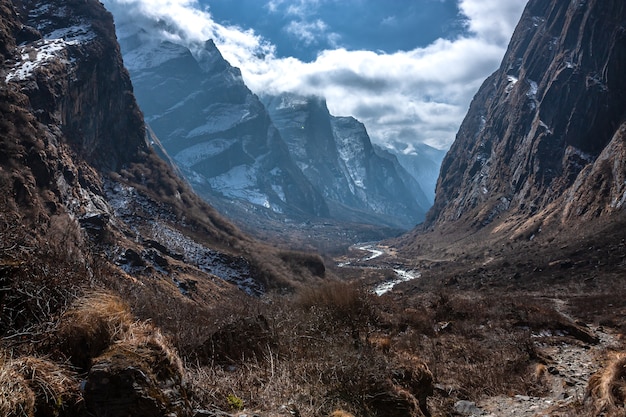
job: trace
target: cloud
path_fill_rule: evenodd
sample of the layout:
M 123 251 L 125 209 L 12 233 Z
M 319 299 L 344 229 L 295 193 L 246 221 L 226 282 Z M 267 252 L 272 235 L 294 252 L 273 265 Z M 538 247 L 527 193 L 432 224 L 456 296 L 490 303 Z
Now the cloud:
M 248 86 L 256 93 L 292 92 L 325 96 L 331 113 L 339 116 L 352 115 L 365 124 L 373 141 L 390 143 L 399 140 L 409 143 L 423 142 L 439 148 L 447 148 L 451 144 L 473 96 L 486 77 L 497 68 L 504 54 L 509 39 L 527 0 L 458 0 L 468 34 L 456 39 L 439 39 L 426 47 L 392 53 L 368 51 L 352 51 L 340 48 L 322 51 L 313 62 L 304 62 L 294 58 L 277 58 L 273 45 L 250 30 L 234 26 L 226 26 L 215 23 L 209 10 L 202 10 L 196 0 L 104 0 L 117 19 L 132 19 L 135 25 L 143 19 L 161 22 L 162 31 L 188 42 L 203 41 L 212 37 L 226 59 L 233 65 L 239 67 Z M 302 0 L 295 2 L 272 0 L 266 4 L 270 11 L 284 10 L 300 18 L 310 17 L 310 11 L 322 6 L 322 0 Z M 290 32 L 304 42 L 314 42 L 320 36 L 325 36 L 329 30 L 323 21 L 319 20 L 291 27 Z
M 301 21 L 292 21 L 285 27 L 285 31 L 290 34 L 295 36 L 300 41 L 304 43 L 305 45 L 318 44 L 320 39 L 325 39 L 330 45 L 336 45 L 339 38 L 338 34 L 328 32 L 328 25 L 319 19 L 317 19 L 311 22 Z

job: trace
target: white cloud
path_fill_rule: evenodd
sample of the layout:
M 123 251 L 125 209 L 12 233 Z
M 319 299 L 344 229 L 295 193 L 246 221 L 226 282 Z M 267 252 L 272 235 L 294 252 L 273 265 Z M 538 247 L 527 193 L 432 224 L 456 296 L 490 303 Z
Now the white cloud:
M 320 38 L 324 38 L 332 43 L 336 43 L 336 39 L 338 35 L 332 33 L 328 33 L 328 25 L 319 19 L 310 22 L 302 21 L 291 21 L 285 28 L 286 32 L 292 34 L 306 45 L 316 44 Z
M 306 63 L 294 58 L 276 58 L 273 46 L 250 30 L 215 23 L 207 10 L 201 10 L 196 0 L 104 0 L 105 5 L 114 13 L 116 20 L 131 18 L 136 24 L 139 15 L 166 23 L 176 35 L 188 41 L 203 41 L 212 37 L 226 59 L 233 65 L 239 67 L 248 86 L 257 93 L 288 91 L 325 96 L 331 113 L 338 115 L 352 115 L 364 122 L 373 140 L 383 142 L 399 139 L 408 142 L 423 142 L 445 149 L 451 144 L 473 96 L 484 79 L 497 68 L 503 56 L 509 39 L 527 0 L 459 0 L 459 7 L 467 19 L 468 36 L 452 40 L 439 39 L 427 47 L 387 54 L 370 51 L 351 51 L 340 49 L 322 51 L 315 61 Z M 312 42 L 328 29 L 323 22 L 317 21 L 311 26 L 290 29 L 305 42 Z M 304 16 L 308 8 L 319 6 L 319 0 L 302 0 L 291 4 L 293 15 Z M 269 10 L 281 6 L 286 0 L 273 0 L 268 3 Z

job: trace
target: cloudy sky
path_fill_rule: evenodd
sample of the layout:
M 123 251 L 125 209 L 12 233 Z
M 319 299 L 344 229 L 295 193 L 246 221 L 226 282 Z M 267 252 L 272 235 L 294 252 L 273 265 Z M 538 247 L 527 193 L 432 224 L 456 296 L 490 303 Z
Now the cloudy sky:
M 396 141 L 407 143 L 422 142 L 443 149 L 450 146 L 472 98 L 484 79 L 499 66 L 509 40 L 527 0 L 103 0 L 104 4 L 113 12 L 116 21 L 129 20 L 139 23 L 149 18 L 165 22 L 170 32 L 162 35 L 190 42 L 213 39 L 225 58 L 233 65 L 241 69 L 246 84 L 257 94 L 287 91 L 325 96 L 332 114 L 339 116 L 351 115 L 364 122 L 373 141 L 384 144 Z

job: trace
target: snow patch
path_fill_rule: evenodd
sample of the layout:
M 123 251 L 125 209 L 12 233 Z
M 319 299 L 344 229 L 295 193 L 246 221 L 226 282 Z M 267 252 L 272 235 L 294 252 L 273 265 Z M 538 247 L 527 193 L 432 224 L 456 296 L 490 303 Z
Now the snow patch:
M 308 102 L 305 97 L 295 96 L 286 95 L 281 97 L 280 103 L 276 106 L 276 110 L 292 109 L 306 106 Z
M 536 96 L 538 91 L 538 85 L 535 81 L 528 79 L 527 81 L 529 84 L 530 88 L 526 95 L 530 98 L 534 100 L 536 100 Z
M 258 169 L 253 166 L 241 165 L 235 167 L 223 174 L 209 179 L 208 181 L 213 188 L 228 197 L 244 200 L 256 205 L 271 208 L 268 196 L 260 192 L 257 186 Z
M 16 65 L 13 70 L 9 71 L 5 79 L 7 83 L 15 79 L 19 80 L 23 80 L 29 77 L 35 69 L 46 64 L 59 56 L 58 52 L 64 50 L 66 43 L 61 39 L 45 40 L 38 42 L 36 46 L 22 47 L 20 50 L 20 58 L 21 62 Z
M 213 139 L 213 140 L 197 144 L 190 147 L 186 148 L 174 155 L 174 158 L 180 165 L 188 168 L 206 159 L 219 154 L 225 151 L 231 146 L 231 142 L 225 139 Z
M 49 34 L 43 39 L 30 44 L 20 46 L 18 52 L 19 57 L 18 61 L 5 77 L 5 83 L 15 80 L 21 81 L 30 77 L 37 68 L 44 66 L 51 62 L 58 61 L 67 64 L 71 62 L 65 52 L 66 48 L 71 45 L 78 45 L 93 40 L 96 36 L 91 30 L 91 26 L 87 24 L 82 24 L 55 30 Z
M 153 68 L 157 67 L 171 60 L 180 59 L 191 55 L 188 49 L 180 45 L 169 42 L 162 42 L 159 44 L 148 42 L 124 54 L 124 61 L 125 65 L 129 71 L 134 71 Z
M 252 118 L 249 108 L 247 104 L 236 105 L 228 104 L 230 105 L 217 104 L 211 106 L 203 111 L 205 114 L 209 115 L 206 123 L 188 132 L 186 136 L 188 138 L 192 138 L 217 132 L 222 132 L 232 128 Z
M 505 93 L 508 94 L 510 93 L 519 80 L 518 78 L 511 75 L 508 75 L 507 77 L 508 83 L 505 89 Z

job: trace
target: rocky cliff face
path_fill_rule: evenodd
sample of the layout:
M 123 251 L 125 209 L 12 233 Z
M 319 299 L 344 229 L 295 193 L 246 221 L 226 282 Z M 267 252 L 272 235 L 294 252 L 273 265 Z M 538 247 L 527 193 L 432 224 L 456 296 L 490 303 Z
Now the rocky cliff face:
M 97 0 L 0 1 L 0 235 L 0 307 L 2 339 L 18 341 L 9 348 L 20 372 L 2 370 L 0 385 L 15 394 L 16 408 L 23 399 L 23 415 L 187 415 L 191 412 L 176 355 L 154 327 L 145 334 L 160 341 L 129 335 L 131 345 L 121 348 L 114 340 L 138 318 L 148 319 L 170 335 L 192 314 L 200 323 L 204 313 L 221 299 L 263 293 L 269 286 L 290 284 L 280 279 L 293 275 L 291 254 L 276 251 L 246 237 L 198 197 L 155 152 L 149 143 L 157 140 L 146 129 L 117 45 L 112 17 Z M 78 313 L 85 318 L 67 322 L 69 334 L 56 328 L 60 316 L 77 297 L 89 289 L 101 290 Z M 325 273 L 322 261 L 309 258 L 298 276 Z M 67 362 L 84 372 L 83 391 Z M 109 329 L 107 322 L 123 316 L 130 322 Z M 113 293 L 124 295 L 124 301 L 101 304 Z M 0 408 L 4 416 L 20 411 L 5 402 Z M 7 344 L 0 343 L 0 354 L 8 356 Z M 118 314 L 115 304 L 132 311 Z
M 342 220 L 371 222 L 408 228 L 421 221 L 428 205 L 427 199 L 419 186 L 399 164 L 395 156 L 381 151 L 377 152 L 371 143 L 364 125 L 352 117 L 335 117 L 330 114 L 323 99 L 316 97 L 300 97 L 289 93 L 278 96 L 263 98 L 272 119 L 286 141 L 292 156 L 309 180 L 315 184 L 329 202 L 332 216 Z
M 302 174 L 291 159 L 285 145 L 260 101 L 244 84 L 240 71 L 224 60 L 212 41 L 196 46 L 194 53 L 186 46 L 163 40 L 155 40 L 142 29 L 123 24 L 119 30 L 124 59 L 133 79 L 136 96 L 148 123 L 160 139 L 164 148 L 180 168 L 196 191 L 208 201 L 226 200 L 235 204 L 239 201 L 289 215 L 326 216 L 328 210 L 322 197 Z
M 625 187 L 623 181 L 626 165 L 623 157 L 624 121 L 626 114 L 626 79 L 623 74 L 626 63 L 626 6 L 621 0 L 547 1 L 531 0 L 521 18 L 499 70 L 486 80 L 475 97 L 453 145 L 443 162 L 437 188 L 435 205 L 428 215 L 427 226 L 464 220 L 478 227 L 506 220 L 513 228 L 533 218 L 540 223 L 549 218 L 565 220 L 589 216 L 594 217 L 623 209 Z

